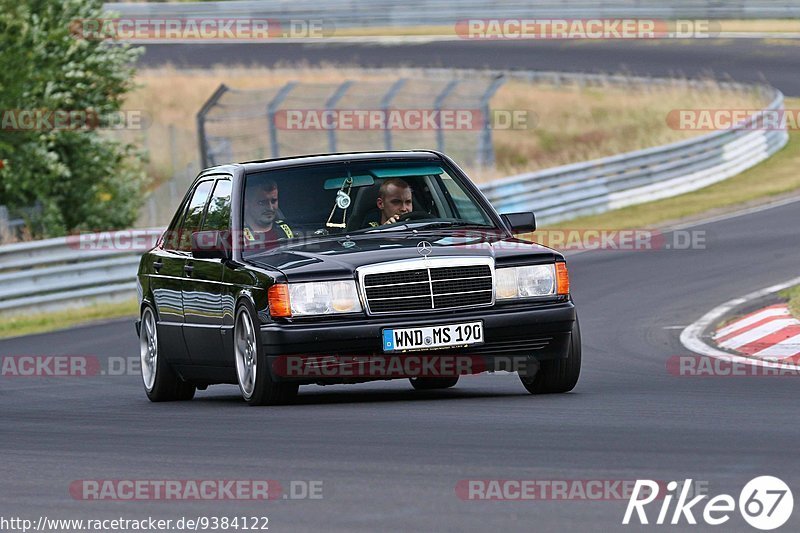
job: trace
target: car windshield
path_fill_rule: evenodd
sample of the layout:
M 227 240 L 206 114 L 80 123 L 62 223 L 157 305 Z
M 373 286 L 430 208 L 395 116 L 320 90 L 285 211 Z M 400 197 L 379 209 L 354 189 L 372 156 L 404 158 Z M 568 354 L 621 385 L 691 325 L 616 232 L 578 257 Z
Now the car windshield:
M 452 175 L 437 161 L 397 161 L 343 162 L 266 171 L 247 174 L 243 202 L 243 218 L 244 252 L 263 251 L 263 246 L 282 241 L 333 235 L 448 227 L 495 227 L 492 219 L 458 178 Z

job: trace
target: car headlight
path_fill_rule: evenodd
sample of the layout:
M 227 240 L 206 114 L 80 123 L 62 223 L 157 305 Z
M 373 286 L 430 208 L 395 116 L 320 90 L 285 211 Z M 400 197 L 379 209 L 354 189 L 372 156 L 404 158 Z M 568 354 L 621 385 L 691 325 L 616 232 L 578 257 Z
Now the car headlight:
M 556 282 L 556 268 L 554 264 L 515 267 L 497 268 L 495 272 L 495 296 L 497 300 L 538 297 L 555 295 L 557 291 Z
M 344 281 L 296 283 L 288 283 L 288 293 L 285 289 L 281 290 L 270 291 L 270 312 L 272 316 L 302 316 L 360 312 L 362 309 L 354 280 Z M 281 285 L 275 285 L 272 287 L 281 287 Z M 288 298 L 288 303 L 284 300 Z

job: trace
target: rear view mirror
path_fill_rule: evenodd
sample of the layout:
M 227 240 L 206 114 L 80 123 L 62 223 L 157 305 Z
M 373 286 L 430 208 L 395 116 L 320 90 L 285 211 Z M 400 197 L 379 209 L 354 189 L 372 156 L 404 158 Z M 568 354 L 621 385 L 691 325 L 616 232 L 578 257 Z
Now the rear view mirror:
M 350 177 L 352 187 L 356 187 L 369 186 L 374 184 L 374 178 L 369 175 L 357 175 Z M 333 178 L 327 179 L 324 183 L 324 190 L 335 190 L 342 189 L 349 177 L 342 177 L 340 178 Z
M 231 259 L 231 252 L 230 231 L 211 230 L 207 231 L 193 232 L 191 236 L 191 247 L 193 257 L 199 259 Z
M 501 218 L 514 232 L 535 231 L 536 227 L 535 216 L 533 212 L 520 212 L 516 213 L 501 214 Z

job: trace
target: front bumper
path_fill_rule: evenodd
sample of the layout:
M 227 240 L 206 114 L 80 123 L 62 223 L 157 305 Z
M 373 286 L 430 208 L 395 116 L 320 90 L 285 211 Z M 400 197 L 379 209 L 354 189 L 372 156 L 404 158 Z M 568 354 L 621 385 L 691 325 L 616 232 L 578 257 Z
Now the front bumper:
M 263 350 L 273 370 L 280 365 L 279 360 L 287 356 L 299 356 L 315 358 L 334 357 L 338 358 L 359 357 L 402 358 L 412 356 L 464 356 L 482 360 L 483 364 L 478 366 L 484 370 L 507 369 L 510 358 L 533 358 L 539 361 L 561 358 L 568 356 L 572 328 L 576 318 L 575 307 L 571 301 L 534 305 L 496 305 L 492 307 L 424 315 L 345 318 L 263 324 L 260 329 Z M 482 319 L 484 326 L 484 344 L 464 348 L 384 354 L 382 350 L 382 329 L 426 326 Z M 281 375 L 274 375 L 274 379 L 283 379 Z

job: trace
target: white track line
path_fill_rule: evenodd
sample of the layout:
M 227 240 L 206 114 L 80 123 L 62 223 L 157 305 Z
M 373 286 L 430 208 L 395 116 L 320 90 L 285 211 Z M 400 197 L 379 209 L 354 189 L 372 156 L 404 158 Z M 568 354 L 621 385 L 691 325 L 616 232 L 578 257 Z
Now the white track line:
M 706 344 L 701 338 L 702 333 L 711 325 L 722 318 L 728 312 L 752 300 L 763 297 L 800 283 L 800 277 L 747 294 L 748 295 L 730 300 L 712 309 L 695 322 L 683 330 L 680 336 L 680 341 L 685 348 L 696 353 L 728 361 L 772 368 L 785 368 L 789 366 L 800 369 L 798 365 L 791 365 L 784 363 L 777 363 L 728 353 Z

